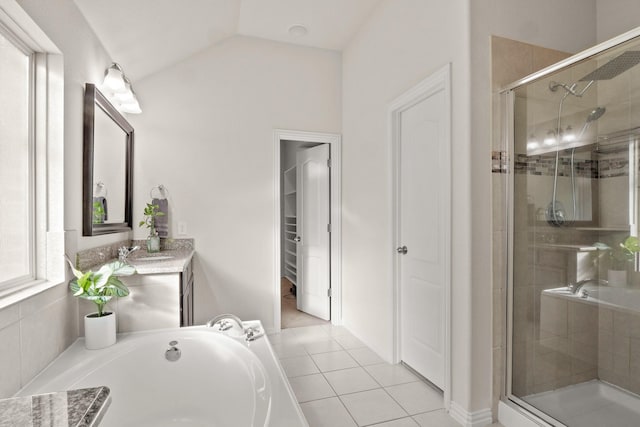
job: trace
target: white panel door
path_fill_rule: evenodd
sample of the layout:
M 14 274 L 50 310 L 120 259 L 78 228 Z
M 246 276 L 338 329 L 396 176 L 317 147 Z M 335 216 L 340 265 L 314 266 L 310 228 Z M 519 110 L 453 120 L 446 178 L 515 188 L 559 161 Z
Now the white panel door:
M 449 172 L 445 154 L 446 134 L 445 93 L 441 90 L 400 113 L 399 174 L 400 231 L 398 252 L 400 259 L 400 344 L 401 360 L 439 387 L 444 389 L 445 357 L 445 308 L 446 264 L 445 247 L 446 229 L 443 215 L 449 214 L 447 188 L 442 183 Z
M 324 144 L 297 152 L 297 212 L 299 240 L 297 246 L 297 308 L 302 311 L 325 320 L 330 320 L 330 298 L 328 293 L 330 286 L 330 233 L 328 228 L 330 221 L 330 180 L 328 160 L 329 156 L 329 144 Z

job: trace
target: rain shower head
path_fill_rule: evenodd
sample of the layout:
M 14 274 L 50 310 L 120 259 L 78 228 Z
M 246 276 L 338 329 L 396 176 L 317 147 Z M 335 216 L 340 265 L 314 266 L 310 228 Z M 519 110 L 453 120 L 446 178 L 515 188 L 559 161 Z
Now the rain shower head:
M 570 94 L 577 97 L 582 97 L 593 84 L 595 82 L 601 80 L 609 80 L 619 75 L 640 63 L 640 51 L 626 51 L 588 74 L 579 80 L 579 82 L 588 82 L 585 87 L 578 91 L 576 82 L 570 85 L 553 81 L 549 82 L 549 89 L 555 93 L 560 86 L 566 90 L 565 98 Z
M 640 63 L 640 51 L 626 51 L 593 71 L 582 78 L 578 81 L 588 81 L 609 80 L 623 73 L 639 63 Z

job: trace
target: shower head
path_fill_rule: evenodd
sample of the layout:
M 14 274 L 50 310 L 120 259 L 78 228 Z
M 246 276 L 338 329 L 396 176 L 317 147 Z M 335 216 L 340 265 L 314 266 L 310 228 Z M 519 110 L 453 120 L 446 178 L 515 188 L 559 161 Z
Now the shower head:
M 640 51 L 626 51 L 588 74 L 579 80 L 581 82 L 588 82 L 585 87 L 580 90 L 577 89 L 577 82 L 570 85 L 553 81 L 550 82 L 549 89 L 555 93 L 560 86 L 566 91 L 565 97 L 570 94 L 577 97 L 582 97 L 593 84 L 595 82 L 601 80 L 609 80 L 619 75 L 640 63 Z
M 582 78 L 578 81 L 588 81 L 609 80 L 623 73 L 639 63 L 640 63 L 640 51 L 626 51 L 593 71 Z
M 592 122 L 596 121 L 604 115 L 606 111 L 606 107 L 600 107 L 598 106 L 591 111 L 588 116 L 583 126 L 578 135 L 577 139 L 580 139 L 586 131 L 590 126 Z
M 586 120 L 587 123 L 597 120 L 606 112 L 606 108 L 604 107 L 597 107 L 591 111 Z

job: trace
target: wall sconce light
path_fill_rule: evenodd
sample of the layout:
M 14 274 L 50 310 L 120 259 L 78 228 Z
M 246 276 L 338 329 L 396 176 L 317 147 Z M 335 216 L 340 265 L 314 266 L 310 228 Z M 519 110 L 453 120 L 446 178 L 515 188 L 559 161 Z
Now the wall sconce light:
M 119 110 L 126 113 L 137 114 L 142 112 L 137 98 L 130 81 L 125 75 L 121 66 L 116 63 L 112 63 L 105 71 L 105 76 L 102 87 L 103 91 L 115 107 Z

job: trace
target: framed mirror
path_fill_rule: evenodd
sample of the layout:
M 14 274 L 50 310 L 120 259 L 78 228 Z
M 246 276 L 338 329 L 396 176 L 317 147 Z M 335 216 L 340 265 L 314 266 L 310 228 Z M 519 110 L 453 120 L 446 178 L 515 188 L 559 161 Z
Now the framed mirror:
M 132 227 L 133 153 L 134 129 L 97 88 L 94 84 L 87 83 L 85 87 L 83 131 L 83 236 L 89 236 L 129 231 Z

